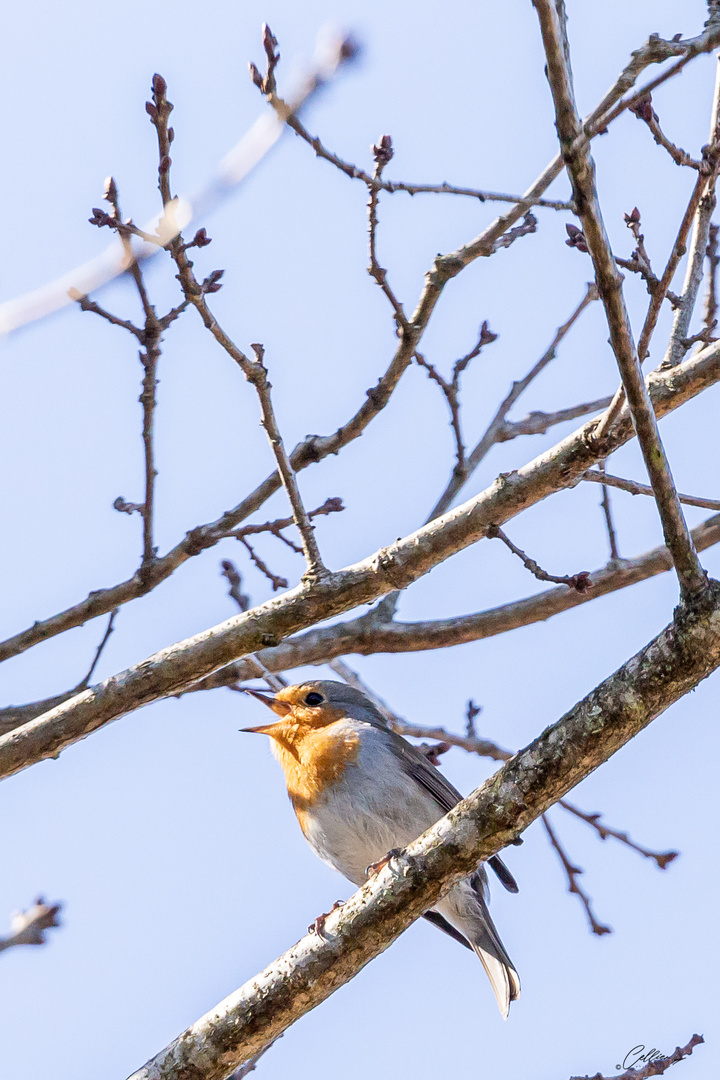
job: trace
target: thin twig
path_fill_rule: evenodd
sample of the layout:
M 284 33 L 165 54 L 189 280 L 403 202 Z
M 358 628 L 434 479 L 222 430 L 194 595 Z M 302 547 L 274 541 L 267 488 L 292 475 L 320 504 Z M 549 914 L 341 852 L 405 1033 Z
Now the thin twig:
M 653 488 L 640 483 L 593 470 L 588 470 L 581 479 L 600 483 L 626 491 L 633 495 L 643 495 L 654 496 Z M 679 502 L 689 505 L 719 511 L 720 507 L 720 500 L 707 499 L 688 495 L 678 494 Z
M 701 169 L 702 163 L 671 142 L 661 129 L 659 119 L 652 106 L 652 95 L 647 93 L 633 105 L 629 109 L 637 118 L 645 122 L 653 136 L 655 142 L 666 150 L 674 162 L 679 166 L 687 166 L 697 170 Z
M 91 665 L 86 675 L 77 685 L 75 689 L 77 691 L 84 689 L 90 685 L 90 681 L 104 650 L 109 638 L 113 631 L 113 625 L 119 610 L 118 607 L 111 612 L 105 632 L 97 648 Z
M 678 230 L 675 241 L 662 276 L 651 290 L 651 300 L 641 332 L 636 353 L 640 365 L 649 356 L 649 344 L 658 320 L 663 301 L 681 259 L 686 252 L 686 242 L 691 225 L 700 205 L 709 181 L 714 181 L 716 165 L 714 165 L 711 177 L 705 170 L 700 172 Z M 599 422 L 596 434 L 597 439 L 601 442 L 614 423 L 622 408 L 627 390 L 623 379 L 623 384 L 617 391 L 606 414 Z M 609 243 L 605 234 L 603 224 L 603 233 L 609 249 Z M 636 414 L 631 405 L 634 419 Z
M 620 559 L 615 528 L 612 515 L 611 502 L 607 485 L 603 482 L 601 504 L 605 521 L 610 551 L 610 558 L 612 562 L 616 562 Z M 600 475 L 605 478 L 605 461 L 600 462 Z
M 221 575 L 227 579 L 229 585 L 228 594 L 237 604 L 242 612 L 249 610 L 251 604 L 249 595 L 242 592 L 242 576 L 231 560 L 226 559 L 221 561 Z
M 682 1060 L 691 1054 L 694 1048 L 704 1042 L 704 1038 L 696 1033 L 683 1048 L 677 1047 L 673 1054 L 667 1057 L 656 1058 L 640 1069 L 630 1067 L 621 1073 L 615 1073 L 612 1078 L 607 1078 L 598 1073 L 593 1076 L 571 1077 L 570 1080 L 650 1080 L 654 1077 L 664 1074 L 670 1066 Z M 619 1064 L 618 1069 L 623 1067 Z
M 611 401 L 611 395 L 603 398 L 552 412 L 532 411 L 519 421 L 503 421 L 495 433 L 495 443 L 501 443 L 514 439 L 519 436 L 545 434 L 551 427 L 601 410 L 607 407 Z
M 601 820 L 601 814 L 585 812 L 566 800 L 562 799 L 557 803 L 570 813 L 580 818 L 596 830 L 599 836 L 603 841 L 609 837 L 621 842 L 643 856 L 654 861 L 660 869 L 666 869 L 668 865 L 678 857 L 679 852 L 671 850 L 664 852 L 656 852 L 642 847 L 634 842 L 626 832 L 620 832 L 603 824 Z
M 264 357 L 264 347 L 257 342 L 251 345 L 257 359 L 248 377 L 258 393 L 261 409 L 261 421 L 273 451 L 282 480 L 292 508 L 294 520 L 301 536 L 301 540 L 308 568 L 307 573 L 312 577 L 321 577 L 327 573 L 322 561 L 314 532 L 314 528 L 306 511 L 299 492 L 295 474 L 284 447 L 275 416 L 270 393 L 271 387 L 263 361 Z
M 651 261 L 644 242 L 644 234 L 640 232 L 641 222 L 640 212 L 637 206 L 628 214 L 623 214 L 626 225 L 633 235 L 636 242 L 636 247 L 630 259 L 625 259 L 615 255 L 615 260 L 618 265 L 640 275 L 646 283 L 648 294 L 653 297 L 662 284 L 653 271 Z M 674 308 L 680 307 L 682 300 L 668 288 L 664 296 Z
M 594 165 L 588 149 L 576 150 L 575 143 L 583 128 L 575 104 L 565 26 L 554 0 L 533 0 L 538 13 L 547 62 L 548 79 L 555 104 L 557 127 L 561 148 L 572 182 L 579 214 L 595 269 L 598 288 L 606 312 L 612 347 L 617 361 L 634 426 L 654 493 L 667 545 L 672 555 L 683 599 L 687 600 L 698 595 L 707 588 L 707 578 L 693 547 L 658 430 L 657 420 L 639 362 L 640 352 L 635 349 L 619 273 L 614 260 L 600 210 L 594 176 Z M 700 175 L 696 189 L 698 203 L 708 177 Z M 666 289 L 671 281 L 666 271 L 661 282 Z M 691 200 L 692 213 L 688 225 L 697 205 Z M 644 330 L 641 340 L 649 340 Z
M 596 288 L 593 284 L 588 284 L 583 298 L 565 323 L 559 327 L 550 345 L 540 358 L 523 378 L 513 383 L 510 391 L 500 405 L 488 427 L 466 460 L 466 473 L 464 478 L 453 476 L 428 516 L 428 522 L 446 512 L 461 489 L 496 442 L 502 440 L 499 435 L 505 428 L 507 414 L 518 399 L 531 383 L 555 357 L 559 345 L 582 313 L 598 296 Z
M 140 397 L 143 413 L 142 433 L 145 479 L 145 494 L 140 509 L 143 521 L 143 550 L 140 571 L 141 579 L 149 580 L 157 551 L 153 543 L 153 526 L 155 481 L 157 474 L 154 461 L 154 415 L 156 404 L 157 367 L 160 356 L 161 328 L 154 307 L 149 300 L 140 263 L 134 259 L 130 243 L 123 229 L 117 187 L 113 178 L 109 177 L 106 183 L 104 197 L 111 207 L 111 213 L 104 215 L 110 225 L 118 231 L 126 251 L 129 272 L 135 283 L 143 310 L 145 320 L 141 340 L 145 350 L 138 353 L 144 371 Z M 159 79 L 164 87 L 164 81 L 156 74 L 153 84 L 154 89 Z
M 261 344 L 252 344 L 255 360 L 251 360 L 224 332 L 210 312 L 205 299 L 205 293 L 217 290 L 221 272 L 214 272 L 200 287 L 192 269 L 192 264 L 187 255 L 188 246 L 184 244 L 180 232 L 167 245 L 179 271 L 178 276 L 187 301 L 197 308 L 207 328 L 241 368 L 247 379 L 255 388 L 259 398 L 261 410 L 261 420 L 276 459 L 281 480 L 290 500 L 294 518 L 300 533 L 310 576 L 319 577 L 326 573 L 314 535 L 314 531 L 301 500 L 292 464 L 286 452 L 277 424 L 270 395 L 271 388 L 263 362 L 264 348 Z M 159 155 L 158 184 L 164 206 L 168 206 L 172 201 L 169 148 L 174 136 L 172 129 L 168 127 L 168 119 L 173 107 L 167 98 L 167 87 L 164 79 L 157 74 L 153 79 L 153 104 L 148 103 L 148 112 L 157 133 Z M 273 582 L 273 588 L 287 587 L 274 584 L 286 580 L 272 574 L 257 556 L 247 541 L 241 537 L 253 560 Z M 266 25 L 263 30 L 264 47 L 273 51 L 277 43 Z
M 11 920 L 11 931 L 9 935 L 0 938 L 0 952 L 19 945 L 41 945 L 45 943 L 45 933 L 47 929 L 60 926 L 57 916 L 61 908 L 61 904 L 46 905 L 42 897 L 38 897 L 29 909 L 16 913 Z
M 231 538 L 258 534 L 268 532 L 287 543 L 296 551 L 303 552 L 299 548 L 282 535 L 282 530 L 295 524 L 293 517 L 282 518 L 260 524 L 248 525 L 227 532 L 225 536 Z M 343 511 L 344 507 L 340 497 L 331 497 L 326 500 L 324 504 L 307 513 L 310 519 L 315 517 Z
M 368 188 L 368 222 L 369 256 L 368 272 L 382 290 L 392 306 L 398 330 L 402 329 L 406 331 L 409 327 L 403 307 L 395 295 L 387 280 L 387 270 L 381 266 L 377 258 L 376 239 L 378 220 L 378 205 L 380 188 L 371 184 Z M 390 135 L 382 135 L 372 149 L 375 165 L 373 180 L 379 180 L 384 169 L 394 155 Z
M 693 225 L 693 231 L 682 294 L 681 306 L 676 310 L 669 341 L 661 366 L 675 366 L 682 361 L 685 354 L 697 340 L 707 340 L 715 326 L 707 325 L 699 338 L 689 336 L 690 324 L 703 274 L 704 263 L 709 241 L 710 224 L 716 205 L 715 189 L 717 178 L 717 168 L 713 168 L 708 181 L 708 185 L 695 214 Z M 710 128 L 710 145 L 717 147 L 720 134 L 720 62 L 716 61 L 716 78 Z
M 460 377 L 474 358 L 478 356 L 484 346 L 496 340 L 498 336 L 490 331 L 487 321 L 484 321 L 480 329 L 478 341 L 472 350 L 454 363 L 451 381 L 446 380 L 437 370 L 434 365 L 430 363 L 417 350 L 414 355 L 416 362 L 428 372 L 428 376 L 439 385 L 446 400 L 450 411 L 452 427 L 456 445 L 456 465 L 452 475 L 459 477 L 466 477 L 465 448 L 462 435 L 459 398 L 460 384 Z
M 704 320 L 706 328 L 711 330 L 716 326 L 718 306 L 717 293 L 717 269 L 720 258 L 718 254 L 718 235 L 719 225 L 711 224 L 709 230 L 708 245 L 706 249 L 706 255 L 709 263 L 708 280 L 708 288 L 705 309 Z
M 134 325 L 131 321 L 122 319 L 110 313 L 94 301 L 90 300 L 88 296 L 79 294 L 74 297 L 82 310 L 94 313 L 102 317 L 113 325 L 119 326 L 128 330 L 143 343 L 143 331 Z
M 246 547 L 251 559 L 258 569 L 270 580 L 274 592 L 288 588 L 289 583 L 286 578 L 274 574 L 257 554 L 252 546 L 243 535 L 238 538 L 242 544 Z
M 337 657 L 328 661 L 317 661 L 331 668 L 341 679 L 362 692 L 369 698 L 395 731 L 410 738 L 430 739 L 449 744 L 497 761 L 506 761 L 513 755 L 490 740 L 471 735 L 461 736 L 448 731 L 444 728 L 413 724 L 400 716 L 363 680 L 357 671 L 352 668 L 341 658 Z
M 590 926 L 594 934 L 601 936 L 612 932 L 611 928 L 599 922 L 593 912 L 590 899 L 579 884 L 577 879 L 584 871 L 579 867 L 573 864 L 566 854 L 552 826 L 551 826 L 547 813 L 542 815 L 542 822 L 551 844 L 558 856 L 568 879 L 568 891 L 572 894 L 577 895 L 585 909 Z
M 592 583 L 589 573 L 585 571 L 569 576 L 558 576 L 547 573 L 531 558 L 511 541 L 498 526 L 492 525 L 488 527 L 487 534 L 488 538 L 498 538 L 522 561 L 524 565 L 538 580 L 567 585 L 582 594 L 592 587 Z
M 250 596 L 241 592 L 242 582 L 242 576 L 230 560 L 222 560 L 221 565 L 221 573 L 227 580 L 230 586 L 229 595 L 237 604 L 241 612 L 247 611 L 251 605 Z M 273 691 L 278 691 L 287 683 L 280 675 L 269 672 L 256 653 L 249 653 L 248 658 L 256 668 L 258 673 Z M 234 689 L 242 689 L 235 684 L 230 688 Z

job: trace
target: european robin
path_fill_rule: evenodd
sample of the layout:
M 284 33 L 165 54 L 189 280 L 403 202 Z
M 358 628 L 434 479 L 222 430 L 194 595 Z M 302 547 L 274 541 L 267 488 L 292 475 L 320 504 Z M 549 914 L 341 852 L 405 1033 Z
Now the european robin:
M 321 679 L 283 688 L 275 696 L 254 690 L 246 691 L 272 709 L 278 719 L 269 724 L 243 730 L 270 735 L 274 753 L 284 770 L 289 796 L 304 835 L 314 852 L 358 887 L 387 860 L 394 849 L 403 849 L 455 806 L 463 798 L 418 749 L 390 729 L 382 714 L 362 692 L 343 683 Z M 503 1017 L 520 992 L 520 979 L 502 944 L 487 907 L 488 893 L 486 872 L 482 864 L 471 875 L 454 886 L 424 917 L 478 955 L 488 976 Z M 488 862 L 508 890 L 517 893 L 517 885 L 504 863 L 496 855 Z M 322 915 L 315 926 L 321 932 Z

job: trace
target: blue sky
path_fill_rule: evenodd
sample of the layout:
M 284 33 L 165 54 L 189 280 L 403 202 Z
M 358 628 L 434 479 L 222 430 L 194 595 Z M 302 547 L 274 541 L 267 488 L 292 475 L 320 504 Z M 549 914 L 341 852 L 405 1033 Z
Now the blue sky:
M 387 178 L 521 192 L 556 151 L 536 17 L 530 3 L 379 4 L 266 2 L 162 5 L 129 0 L 113 15 L 73 0 L 67 6 L 8 11 L 2 48 L 2 299 L 33 289 L 100 251 L 107 239 L 86 222 L 110 172 L 116 177 L 124 212 L 143 222 L 158 208 L 153 133 L 144 110 L 153 71 L 164 74 L 174 106 L 173 182 L 181 192 L 197 189 L 264 106 L 245 69 L 261 61 L 260 24 L 267 20 L 281 43 L 281 82 L 312 53 L 317 31 L 329 21 L 350 29 L 363 44 L 362 58 L 314 103 L 305 120 L 337 153 L 368 168 L 371 143 L 388 131 L 397 150 Z M 39 893 L 64 902 L 63 925 L 45 948 L 7 953 L 0 982 L 0 1074 L 13 1080 L 122 1078 L 300 937 L 310 920 L 351 889 L 311 854 L 297 828 L 267 744 L 236 733 L 257 720 L 257 705 L 223 690 L 164 702 L 135 713 L 0 786 L 3 839 L 0 920 Z M 494 890 L 492 913 L 523 981 L 523 996 L 503 1025 L 478 961 L 428 926 L 416 925 L 344 989 L 290 1030 L 257 1068 L 264 1080 L 365 1077 L 458 1075 L 547 1080 L 614 1068 L 640 1042 L 668 1053 L 698 1030 L 709 1042 L 681 1067 L 689 1080 L 713 1076 L 717 1039 L 714 792 L 718 746 L 716 676 L 675 706 L 579 788 L 575 800 L 647 846 L 683 852 L 666 872 L 559 812 L 555 823 L 611 936 L 593 938 L 537 823 L 507 859 L 522 888 L 518 897 Z M 111 509 L 116 496 L 141 502 L 140 369 L 132 337 L 71 308 L 2 342 L 0 435 L 6 467 L 0 479 L 3 637 L 133 573 L 140 550 L 139 522 Z M 247 184 L 206 223 L 214 243 L 196 257 L 198 271 L 227 270 L 212 309 L 241 346 L 263 341 L 281 428 L 289 447 L 309 432 L 330 433 L 352 413 L 389 361 L 395 337 L 387 302 L 366 273 L 365 193 L 289 134 Z M 466 699 L 483 704 L 479 729 L 505 746 L 522 746 L 661 629 L 678 597 L 675 581 L 666 575 L 538 625 L 451 651 L 349 659 L 401 715 L 461 730 Z M 161 552 L 241 499 L 272 468 L 254 393 L 190 314 L 167 331 L 159 372 L 157 541 Z M 444 372 L 471 347 L 484 318 L 499 336 L 466 374 L 463 398 L 468 439 L 478 436 L 513 379 L 525 374 L 581 298 L 590 275 L 589 259 L 564 244 L 568 214 L 542 210 L 537 234 L 469 268 L 448 287 L 422 345 Z M 411 369 L 387 408 L 357 443 L 300 476 L 307 505 L 341 495 L 348 509 L 319 522 L 317 534 L 328 565 L 339 568 L 418 527 L 448 480 L 453 450 L 444 402 L 420 370 Z M 234 614 L 218 561 L 234 558 L 255 602 L 269 598 L 270 586 L 227 540 L 121 613 L 96 675 L 104 677 Z M 619 254 L 633 249 L 621 215 L 639 205 L 649 253 L 662 266 L 692 185 L 633 117 L 625 116 L 594 147 L 607 229 Z M 648 33 L 695 35 L 707 14 L 700 0 L 608 0 L 600 7 L 569 0 L 570 26 L 579 108 L 587 113 Z M 412 309 L 432 257 L 474 237 L 497 208 L 470 200 L 397 194 L 380 200 L 379 252 L 397 294 Z M 500 544 L 478 544 L 420 581 L 401 601 L 403 619 L 452 616 L 527 595 L 540 587 Z M 597 568 L 608 558 L 595 484 L 547 499 L 507 527 L 508 535 L 555 573 Z M 592 307 L 514 413 L 558 408 L 611 393 L 618 380 L 601 309 Z M 1 702 L 29 701 L 63 690 L 84 675 L 104 627 L 98 619 L 2 665 Z M 718 497 L 716 388 L 663 422 L 662 431 L 680 489 Z M 715 61 L 703 56 L 654 99 L 673 140 L 694 152 L 706 141 Z M 652 501 L 616 493 L 621 554 L 632 556 L 661 542 Z M 465 498 L 573 430 L 573 425 L 495 448 L 466 489 Z M 452 751 L 442 767 L 464 793 L 489 776 L 491 763 Z M 178 301 L 172 269 L 156 261 L 147 280 L 160 311 Z M 296 556 L 270 540 L 258 550 L 294 583 L 303 569 Z M 137 301 L 125 281 L 98 296 L 106 307 L 136 317 Z M 610 471 L 644 480 L 638 449 L 631 444 L 611 459 Z M 648 300 L 640 281 L 625 288 L 636 327 Z M 658 363 L 669 321 L 664 312 L 650 357 Z M 279 493 L 256 520 L 288 512 Z M 703 564 L 718 577 L 720 555 L 710 549 Z M 708 512 L 688 509 L 691 525 Z M 567 197 L 563 176 L 552 192 Z

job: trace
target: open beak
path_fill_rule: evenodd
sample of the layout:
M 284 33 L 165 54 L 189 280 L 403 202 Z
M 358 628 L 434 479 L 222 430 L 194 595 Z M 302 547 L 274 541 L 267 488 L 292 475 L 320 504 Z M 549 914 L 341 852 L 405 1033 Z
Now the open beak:
M 280 717 L 285 717 L 291 710 L 291 706 L 287 703 L 276 699 L 273 695 L 250 688 L 243 687 L 243 692 L 247 693 L 262 702 Z M 275 722 L 270 724 L 238 729 L 243 732 L 271 734 L 275 726 Z

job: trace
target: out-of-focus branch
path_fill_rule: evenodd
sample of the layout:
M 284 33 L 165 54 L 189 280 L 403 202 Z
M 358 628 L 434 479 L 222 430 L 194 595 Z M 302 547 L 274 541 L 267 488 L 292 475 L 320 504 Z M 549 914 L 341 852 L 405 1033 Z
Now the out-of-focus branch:
M 542 822 L 548 836 L 551 845 L 557 854 L 565 872 L 568 882 L 568 891 L 572 894 L 577 896 L 585 909 L 588 921 L 594 934 L 601 936 L 612 932 L 610 927 L 599 922 L 592 909 L 590 898 L 578 883 L 578 878 L 584 871 L 570 860 L 563 848 L 554 829 L 550 823 L 548 815 L 544 814 L 542 818 Z
M 720 593 L 714 585 L 699 598 L 696 610 L 681 610 L 675 622 L 491 777 L 486 783 L 396 857 L 327 919 L 322 940 L 313 932 L 190 1027 L 134 1075 L 131 1080 L 221 1080 L 229 1070 L 247 1060 L 350 979 L 436 901 L 442 892 L 513 842 L 536 819 L 720 663 Z M 629 679 L 634 692 L 627 694 Z
M 573 187 L 575 201 L 595 270 L 598 290 L 606 312 L 611 340 L 638 438 L 661 518 L 666 543 L 672 555 L 683 598 L 687 600 L 707 587 L 707 577 L 697 557 L 682 511 L 657 426 L 657 421 L 642 373 L 622 292 L 622 284 L 605 230 L 596 190 L 594 164 L 587 148 L 576 151 L 575 144 L 582 129 L 575 103 L 564 22 L 564 7 L 561 14 L 555 0 L 533 0 L 539 18 L 547 62 L 548 79 L 555 104 L 557 131 Z M 707 181 L 707 176 L 701 175 L 696 189 L 699 201 Z M 657 299 L 652 296 L 651 307 Z
M 653 489 L 646 485 L 599 471 L 589 470 L 583 475 L 582 480 L 595 482 L 614 487 L 628 492 L 633 495 L 639 494 L 653 496 Z M 720 511 L 720 500 L 707 499 L 683 494 L 678 494 L 679 502 L 689 505 Z
M 230 196 L 268 154 L 285 130 L 285 121 L 265 111 L 248 131 L 222 159 L 210 180 L 198 192 L 173 200 L 159 219 L 155 217 L 142 229 L 135 231 L 148 236 L 145 241 L 133 249 L 133 260 L 142 261 L 155 255 L 194 220 L 207 216 Z M 129 269 L 127 252 L 121 243 L 113 243 L 97 257 L 71 270 L 52 283 L 0 305 L 0 334 L 7 333 L 45 317 L 103 286 Z M 290 96 L 289 108 L 293 113 L 301 109 L 319 89 L 334 77 L 341 66 L 356 55 L 356 48 L 350 39 L 341 39 L 317 48 L 314 67 Z
M 45 933 L 47 929 L 60 926 L 57 916 L 61 908 L 61 904 L 47 905 L 42 898 L 38 897 L 29 909 L 17 913 L 12 917 L 10 934 L 4 937 L 0 937 L 0 952 L 19 945 L 40 945 L 45 944 Z
M 694 1048 L 704 1042 L 704 1038 L 696 1033 L 687 1044 L 682 1048 L 677 1047 L 671 1056 L 663 1057 L 656 1057 L 641 1068 L 630 1067 L 621 1073 L 615 1073 L 612 1078 L 602 1076 L 599 1072 L 591 1076 L 587 1075 L 583 1077 L 577 1076 L 569 1078 L 572 1080 L 650 1080 L 654 1077 L 664 1074 L 670 1066 L 682 1060 L 691 1054 Z M 646 1047 L 642 1046 L 633 1049 L 641 1055 Z M 635 1063 L 640 1061 L 640 1057 L 634 1056 Z M 646 1060 L 644 1055 L 641 1060 Z

